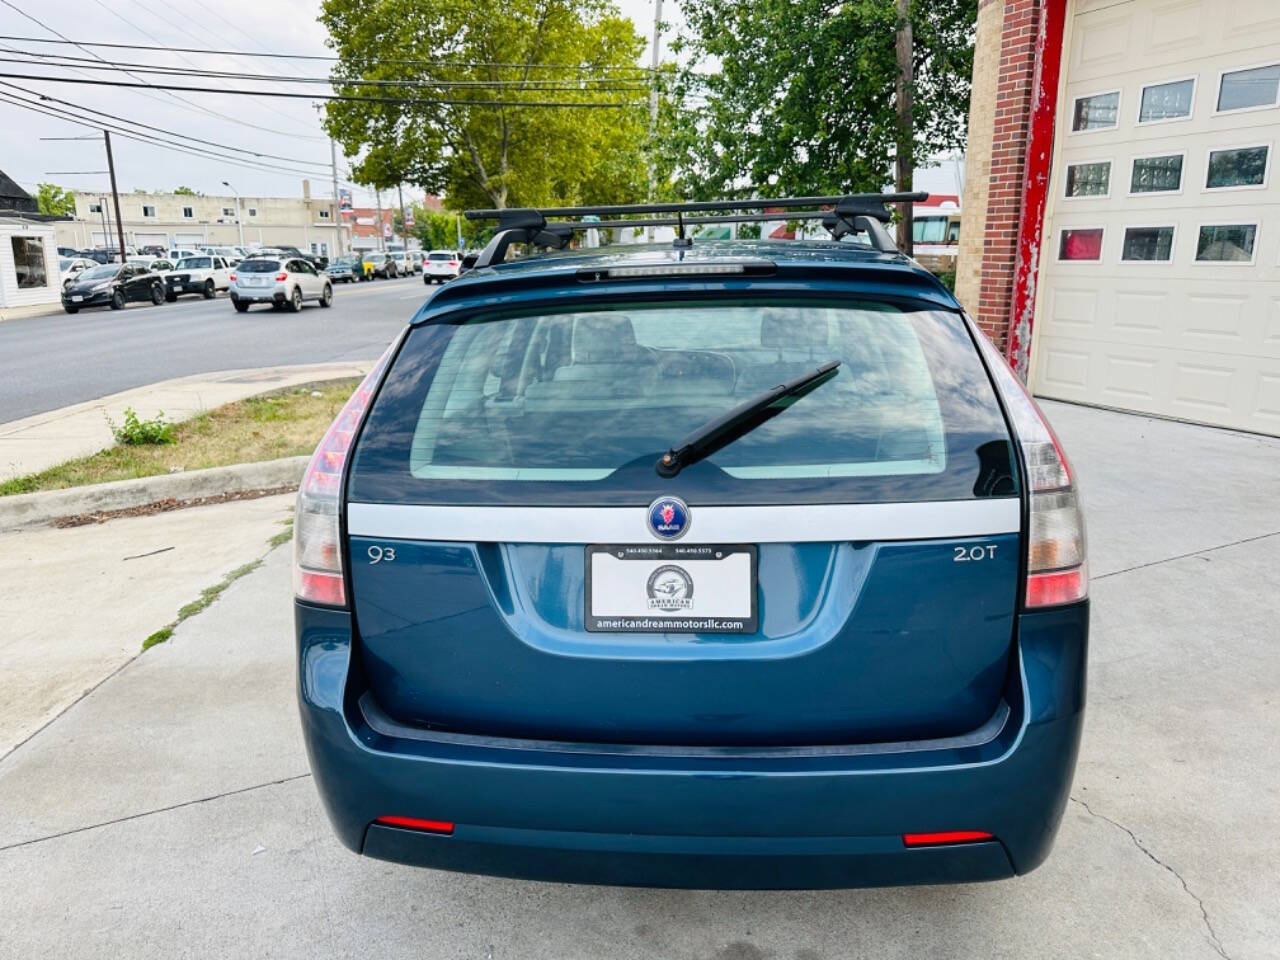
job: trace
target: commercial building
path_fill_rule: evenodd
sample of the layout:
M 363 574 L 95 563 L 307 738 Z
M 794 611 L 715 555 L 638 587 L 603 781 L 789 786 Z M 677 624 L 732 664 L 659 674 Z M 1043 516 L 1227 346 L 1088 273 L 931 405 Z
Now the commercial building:
M 127 244 L 139 248 L 146 246 L 243 245 L 252 247 L 288 244 L 326 257 L 351 249 L 351 232 L 338 215 L 333 197 L 311 197 L 309 181 L 302 181 L 302 197 L 216 196 L 134 191 L 120 194 L 120 212 Z M 110 193 L 75 191 L 75 217 L 57 227 L 58 245 L 76 248 L 117 246 L 115 216 Z
M 54 218 L 39 215 L 37 201 L 0 170 L 0 319 L 15 309 L 38 307 L 59 303 L 61 286 Z
M 981 0 L 979 13 L 957 286 L 958 295 L 1038 395 L 1265 433 L 1280 436 L 1280 188 L 1270 174 L 1280 139 L 1280 4 L 1273 0 Z

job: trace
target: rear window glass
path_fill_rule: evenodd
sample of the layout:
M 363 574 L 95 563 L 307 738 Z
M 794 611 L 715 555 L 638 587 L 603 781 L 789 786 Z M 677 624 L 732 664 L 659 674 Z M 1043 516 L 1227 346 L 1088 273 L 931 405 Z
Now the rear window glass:
M 241 262 L 238 266 L 238 271 L 245 273 L 271 273 L 280 270 L 280 262 L 276 260 L 266 259 L 249 259 Z
M 429 254 L 428 259 L 435 261 L 446 261 L 451 259 L 451 255 L 444 253 L 438 253 L 434 252 Z
M 638 305 L 605 311 L 495 317 L 420 326 L 411 331 L 379 394 L 357 449 L 350 499 L 369 502 L 627 504 L 665 493 L 703 503 L 842 502 L 949 499 L 1010 495 L 1016 491 L 1007 432 L 984 369 L 960 317 L 941 311 L 909 312 L 884 303 L 715 303 Z M 659 456 L 693 430 L 772 387 L 838 358 L 838 375 L 775 417 L 667 481 L 653 470 Z

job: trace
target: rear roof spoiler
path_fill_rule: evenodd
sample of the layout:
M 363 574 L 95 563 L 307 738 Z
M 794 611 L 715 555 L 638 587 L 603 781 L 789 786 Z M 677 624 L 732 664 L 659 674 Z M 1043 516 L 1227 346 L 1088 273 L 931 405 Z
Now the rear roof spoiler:
M 922 203 L 929 199 L 929 193 L 913 192 L 699 201 L 683 203 L 660 203 L 541 208 L 485 209 L 464 211 L 467 220 L 498 220 L 497 232 L 474 263 L 477 268 L 502 262 L 511 244 L 522 243 L 545 249 L 565 249 L 576 232 L 594 229 L 616 229 L 673 226 L 677 228 L 676 246 L 690 246 L 692 242 L 685 234 L 685 227 L 776 220 L 820 220 L 834 241 L 856 233 L 865 233 L 874 249 L 887 253 L 900 252 L 885 227 L 892 216 L 887 204 Z M 748 215 L 741 211 L 760 211 Z

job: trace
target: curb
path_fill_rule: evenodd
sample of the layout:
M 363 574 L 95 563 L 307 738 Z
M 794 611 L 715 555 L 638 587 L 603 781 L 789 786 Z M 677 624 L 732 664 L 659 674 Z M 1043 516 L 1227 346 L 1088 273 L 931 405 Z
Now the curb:
M 140 507 L 167 500 L 187 500 L 238 492 L 298 485 L 310 457 L 302 456 L 104 483 L 68 489 L 0 497 L 0 531 L 7 531 L 44 523 L 63 517 Z

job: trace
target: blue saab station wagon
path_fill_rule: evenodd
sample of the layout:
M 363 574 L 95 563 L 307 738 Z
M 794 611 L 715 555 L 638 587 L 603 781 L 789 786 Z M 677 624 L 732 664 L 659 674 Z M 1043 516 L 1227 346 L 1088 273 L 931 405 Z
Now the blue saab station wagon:
M 696 242 L 683 238 L 687 224 L 735 220 L 744 202 L 506 212 L 475 270 L 435 292 L 378 362 L 321 442 L 303 481 L 297 508 L 295 590 L 301 717 L 315 783 L 341 842 L 370 857 L 453 870 L 556 881 L 705 888 L 816 888 L 997 879 L 1031 871 L 1047 857 L 1069 792 L 1083 720 L 1088 613 L 1084 531 L 1074 475 L 1053 432 L 1020 382 L 939 281 L 893 248 L 879 196 L 758 201 L 793 218 L 824 219 L 831 242 Z M 558 251 L 504 262 L 511 243 L 564 249 L 575 232 L 675 223 L 676 243 Z M 661 215 L 651 220 L 565 220 L 582 216 Z

